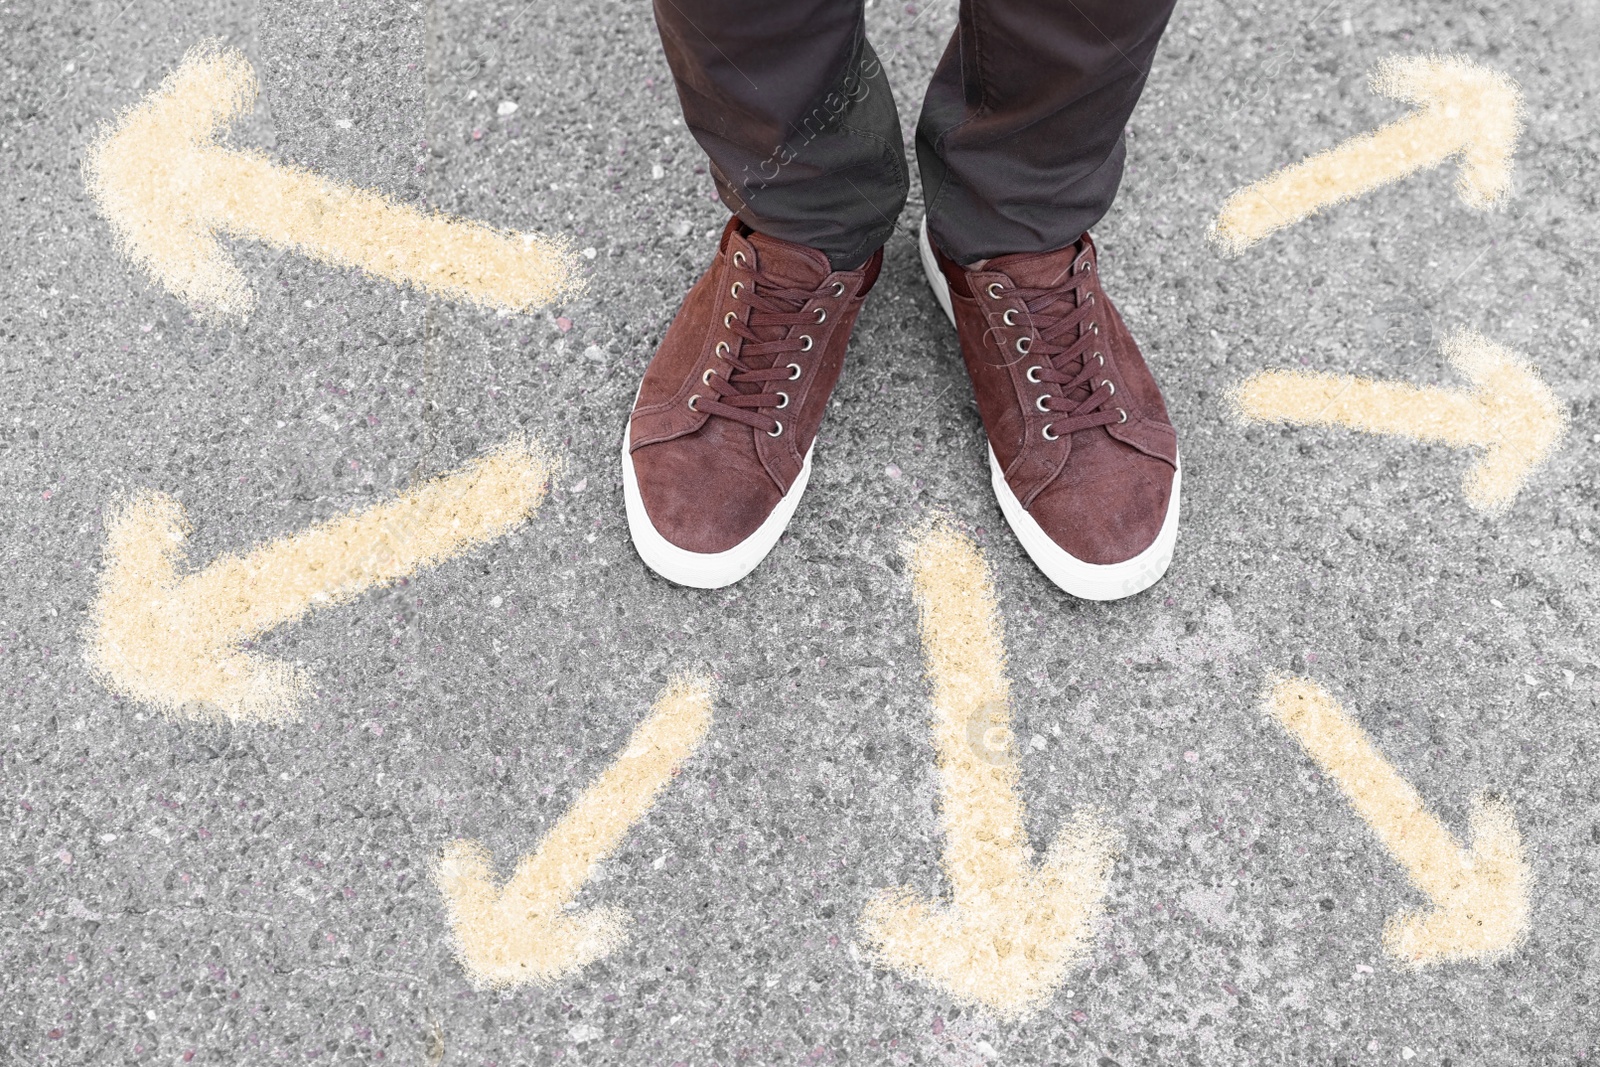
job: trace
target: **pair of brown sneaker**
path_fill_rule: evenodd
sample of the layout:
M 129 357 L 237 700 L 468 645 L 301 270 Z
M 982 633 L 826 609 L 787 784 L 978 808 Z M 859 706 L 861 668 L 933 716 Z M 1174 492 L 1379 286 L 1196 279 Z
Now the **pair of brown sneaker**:
M 938 301 L 954 323 L 988 439 L 992 484 L 1004 515 L 1033 561 L 1060 589 L 1085 599 L 1113 600 L 1143 591 L 1165 574 L 1176 539 L 1180 475 L 1176 437 L 1158 388 L 1121 317 L 1100 288 L 1095 246 L 1089 236 L 1054 252 L 1002 256 L 962 267 L 932 245 L 924 222 L 919 239 L 924 269 Z M 713 264 L 690 291 L 645 374 L 622 442 L 625 500 L 632 539 L 644 563 L 672 582 L 702 588 L 723 587 L 749 574 L 775 545 L 792 516 L 809 478 L 813 444 L 841 369 L 851 331 L 882 264 L 881 250 L 856 271 L 833 271 L 822 252 L 750 231 L 734 218 L 724 230 Z

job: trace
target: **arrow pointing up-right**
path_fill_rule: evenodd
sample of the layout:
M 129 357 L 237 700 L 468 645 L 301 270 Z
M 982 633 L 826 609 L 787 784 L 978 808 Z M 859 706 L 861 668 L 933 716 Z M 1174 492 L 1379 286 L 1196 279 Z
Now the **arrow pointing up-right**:
M 1460 154 L 1462 165 L 1456 186 L 1459 197 L 1471 207 L 1487 208 L 1510 190 L 1513 152 L 1521 128 L 1519 88 L 1507 76 L 1460 57 L 1446 56 L 1393 57 L 1381 63 L 1370 80 L 1373 92 L 1416 105 L 1418 110 L 1405 118 L 1313 156 L 1238 191 L 1227 200 L 1212 227 L 1212 237 L 1235 255 L 1274 231 L 1300 221 L 1324 207 L 1356 197 Z

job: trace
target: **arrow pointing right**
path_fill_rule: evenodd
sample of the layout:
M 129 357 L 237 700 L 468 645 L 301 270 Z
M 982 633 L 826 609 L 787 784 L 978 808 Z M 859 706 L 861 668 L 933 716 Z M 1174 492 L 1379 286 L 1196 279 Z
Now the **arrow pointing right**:
M 1471 207 L 1486 208 L 1510 191 L 1512 157 L 1520 130 L 1520 94 L 1514 82 L 1500 73 L 1456 56 L 1393 57 L 1381 63 L 1371 79 L 1374 92 L 1417 105 L 1420 110 L 1376 131 L 1358 136 L 1237 191 L 1227 200 L 1211 229 L 1211 236 L 1235 255 L 1273 232 L 1337 202 L 1353 198 L 1460 154 L 1463 162 L 1456 192 Z
M 1510 805 L 1501 800 L 1477 797 L 1469 818 L 1473 848 L 1463 850 L 1418 794 L 1380 754 L 1352 717 L 1326 692 L 1309 680 L 1289 677 L 1270 686 L 1265 709 L 1290 732 L 1324 772 L 1331 776 L 1392 855 L 1403 865 L 1412 883 L 1431 898 L 1432 910 L 1408 910 L 1390 918 L 1384 931 L 1383 947 L 1393 957 L 1415 966 L 1441 961 L 1494 958 L 1512 950 L 1527 931 L 1531 877 Z
M 1562 403 L 1521 356 L 1471 331 L 1461 330 L 1447 339 L 1442 348 L 1453 366 L 1474 384 L 1471 390 L 1453 390 L 1394 382 L 1378 382 L 1354 376 L 1279 370 L 1253 375 L 1230 396 L 1239 414 L 1246 419 L 1341 427 L 1486 450 L 1464 478 L 1464 492 L 1472 507 L 1491 513 L 1505 510 L 1533 470 L 1546 459 L 1565 433 L 1567 418 Z
M 128 253 L 184 301 L 241 316 L 254 304 L 249 284 L 217 239 L 217 230 L 261 241 L 446 296 L 500 309 L 522 310 L 552 302 L 572 287 L 572 267 L 561 242 L 542 236 L 501 231 L 476 222 L 418 210 L 373 192 L 333 183 L 301 168 L 275 163 L 258 151 L 224 148 L 216 139 L 228 123 L 251 107 L 258 92 L 254 71 L 243 53 L 208 42 L 194 48 L 156 90 L 108 126 L 90 148 L 85 163 L 86 185 Z

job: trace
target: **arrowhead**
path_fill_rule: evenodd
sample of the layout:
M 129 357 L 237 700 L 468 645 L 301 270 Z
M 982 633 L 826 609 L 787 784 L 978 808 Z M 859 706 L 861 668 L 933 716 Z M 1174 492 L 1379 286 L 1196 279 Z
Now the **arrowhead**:
M 190 50 L 178 68 L 155 90 L 102 132 L 89 148 L 85 162 L 85 179 L 89 192 L 113 228 L 126 252 L 181 298 L 231 314 L 247 313 L 253 301 L 248 282 L 216 239 L 201 202 L 216 194 L 208 171 L 208 150 L 229 122 L 252 107 L 258 90 L 254 72 L 244 54 L 209 41 Z
M 1488 449 L 1465 478 L 1464 489 L 1470 505 L 1490 512 L 1505 510 L 1534 468 L 1544 461 L 1566 432 L 1567 418 L 1563 405 L 1532 367 L 1511 351 L 1470 330 L 1461 330 L 1446 339 L 1443 349 L 1453 365 L 1474 384 L 1473 396 L 1482 409 L 1480 436 Z
M 1431 121 L 1428 126 L 1445 151 L 1460 151 L 1463 163 L 1457 181 L 1457 194 L 1472 207 L 1488 207 L 1511 190 L 1512 156 L 1521 127 L 1520 91 L 1509 77 L 1458 56 L 1432 56 L 1392 57 L 1381 62 L 1371 79 L 1374 92 L 1421 107 Z
M 291 665 L 234 649 L 236 606 L 187 595 L 176 569 L 190 528 L 179 502 L 163 494 L 141 493 L 116 512 L 109 521 L 106 553 L 98 592 L 92 611 L 86 660 L 110 688 L 174 714 L 211 717 L 220 713 L 237 720 L 261 720 L 277 717 L 297 703 L 307 687 L 305 677 Z
M 1525 935 L 1529 919 L 1529 889 L 1532 879 L 1511 808 L 1504 801 L 1476 798 L 1470 818 L 1472 852 L 1431 858 L 1438 869 L 1450 871 L 1448 890 L 1434 890 L 1431 910 L 1412 910 L 1393 916 L 1386 925 L 1383 942 L 1387 952 L 1412 966 L 1455 960 L 1493 958 L 1511 951 Z
M 863 930 L 877 959 L 884 965 L 923 977 L 963 1002 L 983 1005 L 1006 1017 L 1021 1017 L 1043 1005 L 1063 980 L 1068 968 L 1086 956 L 1094 922 L 1101 912 L 1114 858 L 1107 831 L 1091 816 L 1080 814 L 1063 828 L 1042 867 L 1016 881 L 979 887 L 976 896 L 988 905 L 957 908 L 933 903 L 908 888 L 888 892 L 869 903 L 863 917 Z
M 619 909 L 599 908 L 584 912 L 562 911 L 564 902 L 555 895 L 520 892 L 510 885 L 503 891 L 495 885 L 488 851 L 477 842 L 460 840 L 448 844 L 435 874 L 446 904 L 459 958 L 477 987 L 504 987 L 529 983 L 548 985 L 560 977 L 612 952 L 626 940 L 629 917 Z

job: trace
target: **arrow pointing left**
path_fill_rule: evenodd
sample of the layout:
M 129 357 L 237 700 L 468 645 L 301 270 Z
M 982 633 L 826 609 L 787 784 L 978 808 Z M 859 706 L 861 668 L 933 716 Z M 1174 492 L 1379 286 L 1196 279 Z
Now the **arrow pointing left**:
M 711 689 L 705 679 L 686 677 L 674 680 L 660 694 L 649 716 L 635 729 L 622 753 L 583 793 L 532 853 L 521 858 L 512 877 L 502 886 L 496 886 L 487 850 L 474 840 L 457 840 L 446 848 L 434 875 L 444 898 L 458 957 L 478 987 L 504 987 L 530 983 L 545 985 L 617 949 L 626 939 L 630 918 L 612 906 L 573 912 L 571 905 L 600 862 L 616 848 L 702 741 L 712 722 Z
M 197 718 L 223 716 L 236 721 L 273 721 L 292 717 L 310 685 L 298 667 L 239 649 L 238 644 L 323 607 L 346 601 L 369 587 L 388 583 L 508 533 L 540 506 L 554 466 L 533 444 L 511 443 L 448 475 L 420 485 L 395 500 L 340 517 L 240 555 L 226 557 L 191 575 L 177 573 L 189 525 L 180 504 L 170 496 L 149 491 L 136 496 L 109 520 L 104 562 L 88 634 L 87 662 L 108 687 L 173 714 Z
M 925 665 L 932 684 L 933 731 L 938 760 L 944 845 L 943 864 L 953 891 L 951 904 L 939 904 L 906 887 L 890 891 L 869 903 L 860 924 L 879 962 L 933 982 L 961 1001 L 985 1005 L 1002 1016 L 1022 1017 L 1042 1006 L 1090 945 L 1093 922 L 1101 911 L 1113 860 L 1110 834 L 1096 817 L 1081 811 L 1061 828 L 1042 863 L 1035 865 L 1025 829 L 1012 741 L 1003 639 L 993 588 L 978 547 L 955 530 L 935 525 L 905 549 L 918 604 Z
M 453 298 L 501 309 L 523 310 L 548 304 L 574 289 L 572 261 L 559 239 L 505 231 L 476 222 L 417 210 L 374 192 L 333 183 L 301 168 L 273 162 L 259 151 L 222 147 L 216 139 L 231 121 L 251 108 L 258 91 L 254 71 L 242 53 L 210 42 L 194 47 L 159 87 L 102 131 L 85 158 L 86 186 L 127 252 L 171 292 L 192 305 L 238 316 L 249 312 L 254 298 L 247 280 L 218 241 L 218 231 L 259 241 Z

